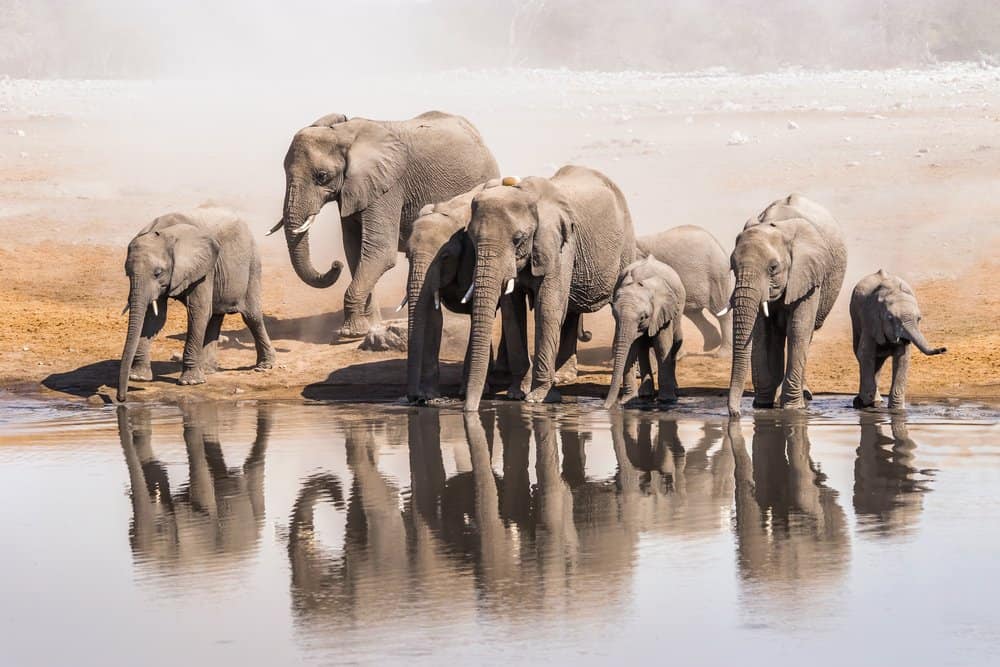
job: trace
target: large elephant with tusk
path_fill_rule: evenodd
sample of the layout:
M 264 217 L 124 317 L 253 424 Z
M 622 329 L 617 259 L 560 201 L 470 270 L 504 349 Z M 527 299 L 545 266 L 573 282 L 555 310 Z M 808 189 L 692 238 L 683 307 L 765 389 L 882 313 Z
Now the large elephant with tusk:
M 344 323 L 338 333 L 343 337 L 363 337 L 379 317 L 371 294 L 378 279 L 396 263 L 397 253 L 404 250 L 410 227 L 424 205 L 444 201 L 499 175 L 497 163 L 476 129 L 465 118 L 433 110 L 406 121 L 379 121 L 328 114 L 295 134 L 284 160 L 286 183 L 283 217 L 269 234 L 283 227 L 292 265 L 298 276 L 311 287 L 326 288 L 338 281 L 343 265 L 337 260 L 325 274 L 315 270 L 311 259 L 308 230 L 324 205 L 335 200 L 339 205 L 345 253 L 352 280 L 344 295 Z
M 767 207 L 759 216 L 748 221 L 737 239 L 731 262 L 737 281 L 728 307 L 733 313 L 733 352 L 728 407 L 731 416 L 738 417 L 747 371 L 752 366 L 755 408 L 773 407 L 779 384 L 781 388 L 781 406 L 787 408 L 805 408 L 805 374 L 808 350 L 814 331 L 820 328 L 831 310 L 842 286 L 847 262 L 847 251 L 839 225 L 825 208 L 798 194 L 793 194 Z

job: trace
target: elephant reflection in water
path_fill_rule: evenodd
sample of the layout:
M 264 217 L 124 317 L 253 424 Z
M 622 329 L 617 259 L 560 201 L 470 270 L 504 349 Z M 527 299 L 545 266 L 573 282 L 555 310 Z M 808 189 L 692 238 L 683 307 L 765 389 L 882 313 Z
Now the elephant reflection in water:
M 879 422 L 883 416 L 864 412 L 861 417 L 861 436 L 855 464 L 853 502 L 860 523 L 871 526 L 881 533 L 891 535 L 904 531 L 914 524 L 922 509 L 923 495 L 929 489 L 928 480 L 919 478 L 923 473 L 913 466 L 916 445 L 909 435 L 904 415 L 891 415 L 890 436 L 885 435 Z
M 825 484 L 826 477 L 811 459 L 807 424 L 804 418 L 793 417 L 791 421 L 777 421 L 759 417 L 754 421 L 751 462 L 739 422 L 732 419 L 728 426 L 725 446 L 732 448 L 735 467 L 736 532 L 739 567 L 744 578 L 750 581 L 819 584 L 829 583 L 844 574 L 850 557 L 850 546 L 845 513 L 837 502 L 837 492 Z M 800 590 L 799 585 L 789 589 L 775 589 L 790 592 Z
M 264 461 L 271 424 L 268 408 L 258 408 L 256 437 L 241 469 L 231 469 L 226 465 L 219 437 L 217 406 L 208 402 L 193 405 L 183 404 L 183 435 L 188 457 L 189 479 L 187 484 L 172 490 L 165 466 L 156 458 L 151 445 L 151 414 L 149 408 L 118 408 L 118 429 L 130 480 L 133 515 L 130 538 L 133 551 L 137 557 L 160 564 L 188 568 L 199 568 L 212 558 L 232 559 L 250 553 L 257 543 L 264 518 Z

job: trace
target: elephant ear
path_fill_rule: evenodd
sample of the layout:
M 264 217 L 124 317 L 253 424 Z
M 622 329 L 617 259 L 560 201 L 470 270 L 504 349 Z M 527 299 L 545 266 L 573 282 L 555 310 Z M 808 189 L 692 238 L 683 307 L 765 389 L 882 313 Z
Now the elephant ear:
M 343 218 L 365 209 L 391 188 L 401 176 L 405 167 L 406 153 L 405 146 L 393 131 L 376 122 L 362 119 L 353 119 L 350 123 L 357 123 L 361 126 L 347 152 L 344 179 L 340 194 L 340 213 Z
M 539 277 L 552 273 L 557 269 L 561 252 L 574 236 L 576 224 L 576 216 L 567 200 L 547 179 L 531 178 L 522 180 L 517 187 L 537 193 L 537 198 L 530 205 L 537 224 L 532 243 L 531 258 L 531 267 L 532 275 Z
M 173 266 L 170 283 L 170 296 L 177 297 L 211 272 L 215 264 L 219 250 L 219 244 L 206 229 L 190 224 L 177 224 L 160 232 L 171 240 L 171 252 Z
M 790 262 L 784 300 L 785 304 L 792 304 L 805 297 L 820 285 L 825 274 L 825 264 L 828 253 L 827 244 L 820 233 L 813 224 L 802 218 L 790 219 L 775 224 L 781 227 L 788 243 L 790 258 Z
M 664 279 L 657 277 L 642 280 L 641 284 L 651 292 L 651 313 L 647 328 L 647 334 L 651 337 L 656 335 L 666 327 L 676 315 L 679 304 L 679 296 Z

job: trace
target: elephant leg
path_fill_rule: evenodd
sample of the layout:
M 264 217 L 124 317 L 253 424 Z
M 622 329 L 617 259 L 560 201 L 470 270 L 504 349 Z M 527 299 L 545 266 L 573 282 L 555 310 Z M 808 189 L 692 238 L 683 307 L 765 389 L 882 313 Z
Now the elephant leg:
M 151 381 L 153 377 L 150 352 L 152 342 L 158 334 L 166 320 L 167 298 L 162 296 L 158 301 L 158 315 L 154 315 L 149 308 L 143 321 L 143 325 L 135 356 L 130 370 L 129 379 L 139 381 Z
M 577 348 L 580 313 L 568 312 L 563 323 L 558 351 L 556 359 L 556 384 L 567 384 L 577 381 Z
M 859 365 L 859 388 L 858 393 L 853 400 L 853 408 L 863 408 L 877 405 L 877 376 L 879 364 L 877 360 L 876 342 L 867 335 L 858 340 L 855 351 L 855 355 Z
M 561 395 L 554 389 L 555 379 L 555 364 L 562 326 L 566 316 L 567 304 L 567 289 L 563 289 L 562 285 L 546 284 L 550 281 L 543 281 L 535 305 L 535 360 L 532 377 L 532 390 L 525 399 L 530 402 L 561 402 Z M 553 276 L 550 280 L 554 283 L 559 277 Z
M 911 345 L 899 345 L 893 352 L 892 380 L 888 407 L 892 410 L 901 410 L 905 408 L 905 395 L 911 352 Z
M 809 346 L 815 326 L 818 298 L 815 293 L 799 302 L 790 315 L 787 327 L 787 335 L 788 349 L 785 374 L 782 390 L 781 404 L 783 408 L 802 409 L 806 407 L 803 391 Z
M 887 360 L 889 355 L 883 352 L 876 352 L 875 360 L 874 373 L 875 398 L 874 399 L 876 405 L 881 405 L 883 401 L 878 388 L 881 378 L 881 372 Z
M 426 318 L 423 358 L 421 364 L 421 370 L 420 391 L 426 401 L 440 396 L 440 354 L 443 326 L 443 312 L 439 309 L 429 309 Z M 468 369 L 468 349 L 463 366 L 462 378 L 460 386 L 460 395 L 464 396 Z
M 679 322 L 674 321 L 657 335 L 654 342 L 658 364 L 658 400 L 662 402 L 676 402 L 678 391 L 676 376 L 676 362 L 683 340 L 680 336 L 680 329 Z
M 182 362 L 183 368 L 179 381 L 180 385 L 190 385 L 201 384 L 205 382 L 205 376 L 201 363 L 204 344 L 204 337 L 207 330 L 209 321 L 212 316 L 213 276 L 209 275 L 186 296 L 186 304 L 188 319 L 187 330 Z
M 512 295 L 502 297 L 500 303 L 503 332 L 502 342 L 506 347 L 506 351 L 510 376 L 507 394 L 508 399 L 523 400 L 526 394 L 524 383 L 531 366 L 528 350 L 527 335 L 527 314 L 526 295 L 520 288 L 516 288 Z
M 751 367 L 754 390 L 753 407 L 768 409 L 774 407 L 775 399 L 780 382 L 784 360 L 784 336 L 771 320 L 759 317 L 755 327 L 751 352 Z
M 218 341 L 221 330 L 224 314 L 220 313 L 213 313 L 209 319 L 204 336 L 201 364 L 201 368 L 206 375 L 215 373 L 218 369 L 217 355 Z
M 341 337 L 354 338 L 364 336 L 380 318 L 372 293 L 379 278 L 395 265 L 399 240 L 399 222 L 402 206 L 401 194 L 391 194 L 379 199 L 360 214 L 360 255 L 357 260 L 357 268 L 353 273 L 351 282 L 344 295 L 344 323 L 338 333 Z
M 703 353 L 717 348 L 722 344 L 723 340 L 719 330 L 708 320 L 701 308 L 696 310 L 689 310 L 684 313 L 696 326 L 703 338 Z
M 648 336 L 643 335 L 634 343 L 638 354 L 639 378 L 638 397 L 642 399 L 651 399 L 655 392 L 654 382 L 650 360 L 651 342 Z
M 265 326 L 262 310 L 260 275 L 258 270 L 251 278 L 250 287 L 245 307 L 240 314 L 254 341 L 256 353 L 255 371 L 264 371 L 272 368 L 276 360 L 276 354 Z

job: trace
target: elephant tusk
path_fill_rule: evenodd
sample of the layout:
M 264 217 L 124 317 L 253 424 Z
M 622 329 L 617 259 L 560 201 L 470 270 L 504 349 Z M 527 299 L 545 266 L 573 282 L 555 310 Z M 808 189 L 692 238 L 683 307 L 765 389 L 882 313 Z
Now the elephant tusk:
M 435 291 L 434 294 L 434 304 L 435 310 L 440 310 L 440 296 L 439 291 Z
M 285 222 L 284 218 L 283 218 L 277 222 L 264 236 L 269 236 L 276 232 L 279 229 L 284 226 Z
M 465 294 L 461 299 L 461 303 L 464 304 L 468 303 L 473 293 L 474 287 L 474 282 Z
M 310 228 L 316 218 L 315 214 L 308 218 L 304 224 L 293 230 L 291 230 L 293 234 L 302 234 L 306 232 Z
M 722 310 L 716 313 L 715 312 L 716 317 L 722 317 L 729 313 L 731 309 L 731 305 L 727 304 Z
M 404 295 L 401 301 L 394 311 L 395 312 L 397 313 L 401 311 L 408 301 L 408 294 Z
M 158 308 L 157 301 L 155 298 L 151 303 L 152 308 L 154 315 L 154 316 L 158 317 Z
M 122 311 L 121 310 L 121 315 L 124 316 L 130 309 L 130 305 L 131 304 L 127 303 L 126 304 Z
M 763 301 L 762 302 L 762 306 L 765 318 L 769 317 L 769 313 L 768 302 L 769 301 L 765 300 Z
M 514 289 L 515 282 L 514 278 L 510 278 L 507 282 L 504 294 L 508 295 L 512 293 Z

